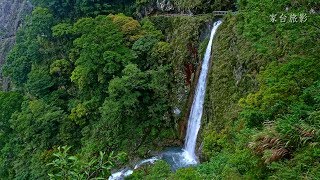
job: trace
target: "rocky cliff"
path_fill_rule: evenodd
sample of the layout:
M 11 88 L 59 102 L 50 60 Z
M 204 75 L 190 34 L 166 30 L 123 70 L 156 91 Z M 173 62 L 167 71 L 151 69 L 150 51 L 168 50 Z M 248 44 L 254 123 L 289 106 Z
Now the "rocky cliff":
M 27 14 L 31 12 L 32 8 L 32 7 L 31 3 L 27 0 L 0 0 L 0 68 L 4 64 L 6 57 L 8 53 L 12 47 L 15 41 L 15 36 L 18 29 L 22 23 L 24 18 Z M 1 68 L 0 69 L 0 84 L 2 87 L 1 89 L 5 90 L 8 89 L 8 80 L 5 78 L 3 78 Z

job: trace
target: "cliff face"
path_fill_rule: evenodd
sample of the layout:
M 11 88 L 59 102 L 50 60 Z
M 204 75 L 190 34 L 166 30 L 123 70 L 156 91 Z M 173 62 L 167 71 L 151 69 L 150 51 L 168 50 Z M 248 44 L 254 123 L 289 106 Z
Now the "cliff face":
M 154 14 L 158 12 L 161 13 L 175 13 L 177 12 L 177 8 L 174 6 L 174 2 L 170 0 L 152 0 L 148 2 L 140 5 L 140 6 L 137 10 L 136 15 L 137 17 L 142 18 L 146 16 Z
M 16 33 L 24 18 L 27 14 L 31 12 L 32 8 L 32 7 L 31 3 L 27 0 L 0 0 L 0 81 L 1 89 L 6 90 L 8 89 L 8 79 L 4 78 L 3 79 L 2 72 L 1 67 L 2 67 L 8 54 L 8 53 L 13 46 L 15 42 L 15 37 Z
M 179 139 L 183 142 L 184 141 L 187 125 L 189 114 L 193 99 L 194 92 L 194 88 L 196 84 L 200 70 L 200 66 L 203 55 L 206 48 L 211 29 L 213 19 L 212 15 L 208 14 L 206 15 L 197 16 L 179 15 L 173 15 L 169 16 L 167 15 L 149 16 L 150 20 L 155 24 L 158 29 L 162 30 L 166 40 L 172 48 L 172 56 L 168 58 L 172 65 L 173 70 L 172 74 L 173 82 L 172 87 L 172 91 L 170 95 L 171 106 L 173 107 L 175 121 Z

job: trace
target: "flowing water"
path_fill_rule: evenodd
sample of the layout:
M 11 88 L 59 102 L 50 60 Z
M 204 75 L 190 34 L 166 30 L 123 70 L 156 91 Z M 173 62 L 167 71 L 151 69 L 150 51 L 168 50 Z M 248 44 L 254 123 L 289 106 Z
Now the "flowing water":
M 212 47 L 213 39 L 217 29 L 222 22 L 220 21 L 216 21 L 218 22 L 215 22 L 213 27 L 208 45 L 205 54 L 202 64 L 201 70 L 197 85 L 189 118 L 186 138 L 185 145 L 184 149 L 188 152 L 191 158 L 192 158 L 191 161 L 196 161 L 197 158 L 195 152 L 196 143 L 197 139 L 197 135 L 201 125 L 201 120 L 203 112 L 203 107 L 206 89 L 206 83 L 209 67 Z
M 135 165 L 134 170 L 145 164 L 152 164 L 156 161 L 161 159 L 165 161 L 170 164 L 173 171 L 182 167 L 190 166 L 198 163 L 197 157 L 195 152 L 197 137 L 201 124 L 201 120 L 203 112 L 203 107 L 206 89 L 206 82 L 208 74 L 209 67 L 212 47 L 214 35 L 215 35 L 218 28 L 222 22 L 218 21 L 214 23 L 210 36 L 210 39 L 206 50 L 204 58 L 202 63 L 201 70 L 192 105 L 188 121 L 188 125 L 184 148 L 171 148 L 159 154 L 158 156 L 147 159 L 141 161 Z M 109 180 L 120 180 L 127 176 L 131 175 L 133 173 L 133 169 L 127 168 L 120 171 L 112 174 L 109 178 Z

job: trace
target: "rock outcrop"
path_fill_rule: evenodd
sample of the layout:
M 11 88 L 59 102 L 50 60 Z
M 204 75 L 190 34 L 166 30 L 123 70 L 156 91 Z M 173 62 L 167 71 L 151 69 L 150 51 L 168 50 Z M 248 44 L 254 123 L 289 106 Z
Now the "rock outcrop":
M 0 89 L 7 90 L 8 88 L 8 80 L 7 78 L 3 78 L 2 74 L 2 70 L 1 70 L 9 51 L 13 46 L 15 42 L 15 39 L 16 33 L 18 29 L 21 25 L 24 19 L 24 17 L 32 11 L 32 7 L 31 3 L 27 0 L 0 0 L 0 85 L 2 86 Z
M 141 18 L 143 17 L 157 13 L 175 13 L 177 12 L 177 8 L 175 6 L 173 1 L 171 0 L 153 0 L 144 5 L 139 8 L 138 9 L 137 14 L 136 12 L 137 17 Z

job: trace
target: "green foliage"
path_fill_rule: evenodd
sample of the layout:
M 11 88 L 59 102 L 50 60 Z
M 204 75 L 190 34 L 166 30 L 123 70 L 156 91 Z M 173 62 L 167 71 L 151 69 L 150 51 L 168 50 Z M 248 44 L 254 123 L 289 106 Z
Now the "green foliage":
M 112 152 L 127 151 L 132 159 L 138 156 L 148 156 L 148 151 L 169 144 L 169 140 L 176 139 L 177 120 L 172 113 L 172 108 L 186 109 L 186 101 L 190 88 L 185 82 L 185 66 L 197 68 L 208 42 L 201 37 L 206 25 L 212 23 L 213 15 L 177 16 L 162 15 L 144 18 L 140 22 L 124 14 L 132 12 L 132 1 L 46 0 L 33 0 L 35 9 L 17 35 L 16 44 L 7 59 L 3 71 L 12 81 L 12 88 L 18 92 L 0 93 L 0 178 L 5 179 L 48 179 L 48 173 L 51 179 L 106 179 L 110 174 L 110 168 L 123 165 L 117 158 L 127 159 L 120 155 L 114 156 Z M 202 135 L 203 141 L 203 163 L 197 167 L 183 168 L 172 174 L 168 164 L 160 160 L 153 166 L 144 167 L 133 174 L 132 179 L 314 179 L 319 178 L 320 94 L 319 34 L 319 16 L 310 15 L 306 23 L 271 23 L 268 16 L 273 13 L 288 13 L 284 10 L 289 6 L 289 13 L 307 12 L 312 7 L 318 7 L 317 2 L 305 1 L 240 0 L 238 4 L 240 9 L 236 16 L 226 15 L 215 40 L 213 55 L 214 62 L 210 71 Z M 209 13 L 213 10 L 229 10 L 234 8 L 235 1 L 173 0 L 175 8 L 183 13 Z M 138 11 L 156 2 L 147 0 L 136 1 Z
M 285 178 L 298 179 L 316 179 L 320 177 L 319 170 L 320 166 L 318 161 L 314 161 L 318 159 L 319 159 L 319 149 L 318 145 L 310 145 L 295 153 L 294 157 L 291 161 L 287 162 L 276 162 L 269 165 L 270 169 L 274 171 L 274 174 L 272 175 L 270 179 L 281 179 Z
M 28 75 L 28 80 L 26 84 L 26 88 L 27 92 L 37 97 L 42 97 L 46 95 L 50 92 L 50 89 L 54 84 L 48 71 L 48 68 L 34 66 L 31 71 Z
M 17 112 L 13 114 L 12 119 L 10 120 L 12 127 L 17 133 L 19 141 L 24 142 L 30 143 L 24 148 L 35 148 L 42 149 L 52 147 L 52 145 L 56 144 L 58 140 L 56 136 L 59 130 L 59 123 L 66 119 L 64 112 L 60 109 L 56 107 L 48 105 L 44 101 L 40 100 L 36 100 L 32 101 L 23 103 L 21 112 Z
M 62 19 L 75 19 L 80 17 L 89 16 L 95 16 L 103 14 L 105 15 L 111 13 L 120 12 L 131 13 L 133 8 L 129 6 L 132 5 L 134 1 L 132 0 L 111 0 L 107 2 L 100 0 L 96 1 L 80 0 L 68 1 L 70 0 L 32 0 L 33 5 L 49 8 L 57 18 Z
M 0 126 L 1 132 L 1 136 L 10 131 L 9 120 L 10 119 L 12 114 L 16 111 L 19 111 L 23 98 L 20 93 L 14 92 L 10 92 L 8 93 L 4 92 L 0 92 L 0 107 L 1 111 L 0 118 L 1 125 Z
M 26 26 L 24 31 L 20 31 L 17 36 L 17 42 L 15 46 L 10 53 L 7 59 L 6 63 L 4 67 L 4 75 L 10 76 L 15 85 L 21 87 L 28 79 L 27 75 L 31 71 L 32 63 L 36 63 L 41 62 L 46 55 L 41 50 L 41 48 L 50 48 L 48 47 L 44 47 L 46 42 L 51 36 L 51 27 L 55 21 L 52 14 L 50 13 L 48 9 L 37 7 L 39 8 L 35 8 L 30 17 L 27 21 Z
M 99 16 L 94 19 L 89 18 L 81 19 L 74 25 L 73 30 L 76 34 L 81 36 L 75 40 L 74 43 L 76 49 L 74 51 L 79 52 L 78 57 L 75 61 L 75 68 L 72 73 L 71 80 L 77 84 L 80 90 L 86 91 L 90 86 L 97 86 L 97 89 L 104 88 L 106 83 L 115 75 L 120 71 L 122 67 L 128 63 L 132 57 L 130 50 L 122 45 L 122 35 L 119 33 L 116 25 L 112 23 L 111 19 L 105 16 Z
M 170 56 L 172 52 L 172 48 L 170 44 L 166 42 L 157 42 L 159 43 L 155 44 L 151 51 L 150 57 L 150 61 L 152 61 L 153 66 L 156 66 L 151 68 L 153 68 L 157 67 L 163 64 L 170 64 L 169 59 Z
M 247 38 L 252 41 L 254 46 L 259 53 L 263 53 L 266 58 L 270 60 L 278 59 L 287 55 L 302 54 L 316 54 L 315 52 L 319 50 L 319 46 L 316 45 L 318 42 L 317 34 L 320 28 L 314 25 L 320 22 L 319 16 L 312 15 L 308 16 L 308 20 L 304 23 L 289 23 L 287 18 L 287 23 L 272 23 L 270 20 L 270 14 L 279 14 L 278 19 L 281 14 L 286 15 L 292 13 L 305 13 L 309 15 L 309 12 L 311 8 L 317 7 L 317 2 L 306 2 L 308 1 L 295 2 L 288 0 L 278 2 L 274 2 L 271 0 L 266 0 L 263 2 L 247 1 L 246 6 L 242 6 L 241 10 L 246 11 L 240 15 L 244 22 L 249 22 L 247 23 L 240 23 L 239 26 Z M 285 11 L 286 7 L 290 7 L 288 12 Z M 308 34 L 306 38 L 306 34 Z
M 320 22 L 317 16 L 309 15 L 307 23 L 270 23 L 270 14 L 289 14 L 284 10 L 289 6 L 289 13 L 308 12 L 312 6 L 318 6 L 313 3 L 285 1 L 279 2 L 268 1 L 260 2 L 248 0 L 239 2 L 240 8 L 239 14 L 235 17 L 227 16 L 221 27 L 214 44 L 213 56 L 215 60 L 209 77 L 208 92 L 206 103 L 207 112 L 205 116 L 208 124 L 203 133 L 204 143 L 204 159 L 210 161 L 200 166 L 199 170 L 204 178 L 211 179 L 303 179 L 307 178 L 315 179 L 319 178 L 318 170 L 318 143 L 319 123 L 315 120 L 318 116 L 318 90 L 319 73 L 318 50 L 318 39 L 314 34 L 318 31 L 314 24 Z
M 161 57 L 162 61 L 166 61 L 171 64 L 172 71 L 170 76 L 174 79 L 171 85 L 172 88 L 171 97 L 173 103 L 172 106 L 178 108 L 183 111 L 181 115 L 182 117 L 186 111 L 187 113 L 187 105 L 186 107 L 189 91 L 190 93 L 190 86 L 186 85 L 186 71 L 185 66 L 191 65 L 196 69 L 198 64 L 201 60 L 200 57 L 199 44 L 201 43 L 200 36 L 203 32 L 203 30 L 208 24 L 212 22 L 212 15 L 206 14 L 207 15 L 191 16 L 158 16 L 148 17 L 156 27 L 166 34 L 167 43 L 159 43 L 155 46 L 151 56 L 158 58 L 157 51 L 163 52 L 167 56 Z
M 50 70 L 49 72 L 51 76 L 55 77 L 54 82 L 56 84 L 61 85 L 59 86 L 67 85 L 69 82 L 69 78 L 71 75 L 71 62 L 68 61 L 64 59 L 59 59 L 61 60 L 55 60 L 50 66 Z
M 235 10 L 235 6 L 236 2 L 235 0 L 174 0 L 166 1 L 146 0 L 136 0 L 137 11 L 139 12 L 143 12 L 145 7 L 152 6 L 156 6 L 156 3 L 165 3 L 170 2 L 174 7 L 176 11 L 181 12 L 187 13 L 202 14 L 211 13 L 212 11 L 227 10 L 225 11 L 231 10 Z M 168 13 L 165 11 L 162 12 L 160 8 L 155 10 L 159 11 L 156 13 Z M 173 11 L 175 10 L 170 10 Z
M 33 101 L 25 101 L 22 106 L 21 111 L 15 112 L 9 122 L 13 133 L 9 135 L 11 138 L 6 143 L 6 149 L 11 149 L 11 155 L 7 156 L 10 166 L 12 166 L 12 171 L 8 178 L 29 178 L 33 179 L 44 178 L 46 175 L 47 168 L 40 168 L 44 163 L 45 165 L 47 159 L 43 158 L 42 152 L 59 143 L 59 124 L 65 120 L 65 114 L 58 108 L 47 104 L 41 100 L 35 100 Z M 30 152 L 35 153 L 28 159 L 22 157 L 30 156 Z
M 261 86 L 259 91 L 254 95 L 249 95 L 247 102 L 248 106 L 252 106 L 259 107 L 263 111 L 267 111 L 271 109 L 277 109 L 277 113 L 282 111 L 280 107 L 272 108 L 274 106 L 283 103 L 284 106 L 288 105 L 288 104 L 298 100 L 298 95 L 300 95 L 305 87 L 312 85 L 320 76 L 320 74 L 317 70 L 320 68 L 319 64 L 316 59 L 300 58 L 294 58 L 287 60 L 290 62 L 283 64 L 273 63 L 269 65 L 267 70 L 263 72 L 260 78 Z
M 100 110 L 102 115 L 102 119 L 94 124 L 92 133 L 86 141 L 87 148 L 95 151 L 104 148 L 112 149 L 119 148 L 138 148 L 148 138 L 153 139 L 149 135 L 154 127 L 159 133 L 160 127 L 168 127 L 169 125 L 163 115 L 168 111 L 168 87 L 169 77 L 166 77 L 166 69 L 159 68 L 155 70 L 143 72 L 135 64 L 129 64 L 124 69 L 121 77 L 117 77 L 110 81 L 108 89 L 108 96 L 105 100 L 103 105 Z M 100 137 L 106 134 L 108 138 L 101 140 Z M 100 139 L 100 140 L 92 144 L 92 139 Z M 126 137 L 131 137 L 131 141 L 127 141 Z M 146 109 L 143 111 L 139 111 L 139 109 Z M 139 127 L 135 125 L 139 123 Z
M 204 40 L 203 41 L 199 46 L 199 51 L 200 59 L 203 59 L 207 46 L 209 42 L 209 38 L 208 37 Z
M 58 37 L 70 35 L 72 32 L 72 25 L 68 23 L 61 23 L 59 24 L 58 24 L 52 27 L 52 35 Z
M 202 2 L 201 1 L 201 0 L 192 1 L 186 0 L 188 1 L 178 0 L 173 1 L 180 7 L 187 9 L 191 9 L 195 7 L 200 6 Z
M 10 163 L 10 155 L 12 154 L 11 149 L 8 145 L 7 143 L 11 137 L 12 129 L 11 129 L 9 120 L 14 112 L 20 110 L 23 98 L 19 93 L 13 92 L 6 93 L 4 92 L 0 92 L 0 145 L 0 150 L 1 154 L 0 159 L 0 176 L 3 177 L 7 177 L 9 176 Z
M 128 45 L 130 46 L 131 44 L 137 40 L 142 36 L 141 31 L 141 26 L 139 22 L 131 17 L 126 16 L 123 14 L 118 14 L 116 15 L 111 15 L 107 16 L 110 17 L 112 19 L 113 23 L 117 25 L 124 36 Z
M 130 176 L 126 179 L 134 180 L 143 179 L 150 180 L 163 179 L 167 179 L 169 175 L 171 172 L 169 164 L 162 160 L 158 160 L 160 161 L 156 161 L 155 164 L 151 165 L 144 166 L 137 170 L 131 175 L 133 176 Z
M 197 169 L 198 173 L 201 174 L 202 179 L 256 179 L 264 177 L 265 173 L 261 167 L 258 157 L 253 156 L 250 151 L 246 150 L 237 150 L 230 152 L 224 151 L 213 156 L 211 160 L 207 163 L 201 164 Z
M 200 175 L 196 170 L 195 168 L 181 168 L 183 169 L 178 169 L 173 175 L 172 173 L 168 179 L 177 180 L 181 179 L 188 180 L 198 180 L 203 179 L 200 176 Z
M 143 37 L 137 40 L 133 45 L 132 49 L 141 57 L 146 56 L 147 53 L 151 51 L 152 47 L 157 43 L 157 40 L 151 37 L 150 37 L 146 36 L 148 37 Z
M 106 153 L 100 152 L 98 157 L 96 159 L 92 159 L 90 162 L 86 162 L 76 156 L 73 156 L 69 154 L 70 147 L 66 146 L 62 147 L 58 147 L 56 153 L 53 153 L 53 156 L 56 158 L 50 163 L 46 165 L 54 167 L 52 171 L 49 175 L 50 179 L 55 180 L 61 179 L 65 180 L 70 179 L 104 179 L 110 175 L 110 170 L 113 166 L 113 160 L 117 157 L 113 157 L 112 152 L 110 155 L 106 155 Z
M 206 110 L 204 115 L 206 116 L 204 122 L 210 122 L 213 129 L 218 132 L 221 131 L 224 127 L 232 125 L 232 121 L 236 119 L 240 110 L 238 103 L 239 99 L 243 97 L 257 88 L 257 82 L 256 77 L 259 70 L 266 62 L 262 61 L 250 44 L 237 29 L 237 24 L 242 21 L 236 16 L 227 16 L 221 25 L 214 41 L 214 48 L 211 54 L 214 58 L 208 79 L 208 84 L 206 100 L 205 104 Z
M 81 0 L 71 1 L 60 1 L 34 0 L 35 9 L 17 35 L 17 42 L 10 54 L 4 68 L 5 74 L 11 78 L 13 89 L 17 89 L 22 95 L 8 94 L 8 99 L 0 97 L 3 112 L 0 116 L 0 156 L 1 178 L 10 179 L 48 179 L 48 173 L 52 174 L 52 179 L 96 178 L 101 176 L 105 178 L 110 174 L 111 158 L 99 159 L 95 156 L 101 151 L 107 153 L 124 150 L 130 152 L 132 156 L 145 155 L 148 147 L 154 146 L 153 141 L 159 141 L 163 138 L 173 138 L 173 122 L 171 118 L 170 96 L 171 66 L 167 59 L 172 52 L 169 44 L 161 41 L 164 37 L 161 31 L 157 30 L 152 22 L 146 19 L 140 22 L 123 14 L 110 15 L 106 16 L 109 12 L 116 12 L 122 9 L 130 11 L 127 5 L 133 1 L 110 1 L 106 2 Z M 56 147 L 64 145 L 72 146 L 74 156 L 68 155 L 68 148 L 55 153 Z M 50 161 L 52 166 L 46 166 Z M 12 104 L 7 102 L 13 100 Z M 52 154 L 56 157 L 54 161 Z
M 152 37 L 159 40 L 164 39 L 164 36 L 161 31 L 157 29 L 154 23 L 148 18 L 145 18 L 141 20 L 142 30 L 144 35 L 147 36 Z
M 205 134 L 204 137 L 203 142 L 204 140 L 203 148 L 203 152 L 204 156 L 208 157 L 212 157 L 216 155 L 218 153 L 224 148 L 227 148 L 223 146 L 225 145 L 224 144 L 225 138 L 224 139 L 223 134 L 220 134 L 214 131 L 210 132 L 206 132 L 209 134 Z

